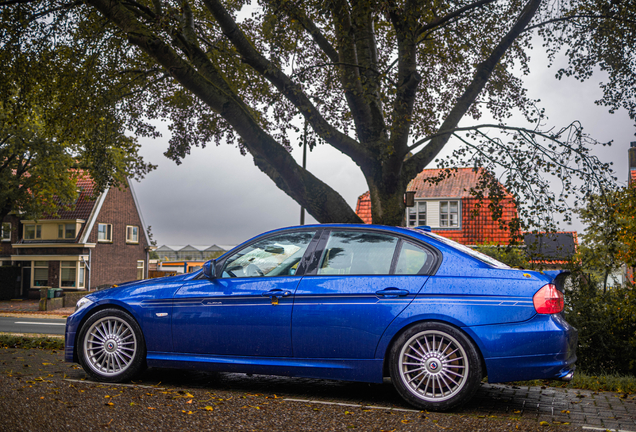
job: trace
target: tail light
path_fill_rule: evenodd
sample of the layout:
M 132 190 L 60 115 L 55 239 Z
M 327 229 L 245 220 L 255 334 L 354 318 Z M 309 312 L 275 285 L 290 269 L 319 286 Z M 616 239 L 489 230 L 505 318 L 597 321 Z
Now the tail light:
M 552 284 L 547 284 L 540 289 L 533 297 L 533 302 L 536 312 L 540 314 L 551 314 L 560 313 L 564 307 L 564 295 Z

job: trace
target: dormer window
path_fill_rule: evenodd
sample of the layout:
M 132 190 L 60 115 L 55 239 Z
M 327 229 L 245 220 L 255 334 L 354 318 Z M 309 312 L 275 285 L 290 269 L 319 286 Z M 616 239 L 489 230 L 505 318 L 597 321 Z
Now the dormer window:
M 62 239 L 75 239 L 76 235 L 76 225 L 74 224 L 58 224 L 58 238 Z
M 31 224 L 24 226 L 24 239 L 28 240 L 41 239 L 42 237 L 42 229 L 41 225 Z

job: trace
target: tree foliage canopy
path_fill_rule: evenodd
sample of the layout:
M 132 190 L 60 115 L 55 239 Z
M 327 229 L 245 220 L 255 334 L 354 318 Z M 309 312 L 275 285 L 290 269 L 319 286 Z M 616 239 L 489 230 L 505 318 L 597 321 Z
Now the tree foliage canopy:
M 169 119 L 172 135 L 165 155 L 179 163 L 193 147 L 225 141 L 252 155 L 255 164 L 282 190 L 306 208 L 319 222 L 355 222 L 360 220 L 337 192 L 297 164 L 289 153 L 302 120 L 309 124 L 312 142 L 331 145 L 354 161 L 365 176 L 371 195 L 374 223 L 399 224 L 403 222 L 403 194 L 409 181 L 436 158 L 452 136 L 464 142 L 447 165 L 468 164 L 490 167 L 517 198 L 526 217 L 537 223 L 547 217 L 547 208 L 565 210 L 568 194 L 585 195 L 611 181 L 609 167 L 589 155 L 593 142 L 576 122 L 559 130 L 542 130 L 546 114 L 527 96 L 521 77 L 529 72 L 529 48 L 542 38 L 552 56 L 564 47 L 571 64 L 559 73 L 587 79 L 597 65 L 610 73 L 601 102 L 613 109 L 624 106 L 635 118 L 634 87 L 635 5 L 631 2 L 527 0 L 481 0 L 448 2 L 425 0 L 262 0 L 251 2 L 244 0 L 90 0 L 79 2 L 64 0 L 1 0 L 3 37 L 38 58 L 49 50 L 58 53 L 54 60 L 75 77 L 64 84 L 67 110 L 60 120 L 76 138 L 106 118 L 105 132 L 122 139 L 124 129 L 138 136 L 156 136 L 152 120 Z M 552 193 L 544 173 L 558 176 L 565 186 L 562 192 Z M 529 123 L 519 126 L 505 124 L 513 113 L 521 113 Z
M 137 153 L 138 147 L 136 140 L 125 135 L 125 124 L 116 108 L 117 98 L 107 82 L 100 82 L 104 91 L 100 95 L 99 72 L 91 69 L 89 56 L 85 53 L 83 63 L 79 46 L 59 43 L 58 39 L 65 35 L 53 33 L 56 29 L 34 17 L 9 14 L 5 7 L 0 23 L 0 145 L 0 221 L 10 210 L 18 211 L 26 217 L 33 218 L 57 211 L 60 203 L 75 202 L 77 177 L 82 169 L 88 170 L 96 185 L 96 192 L 109 186 L 124 184 L 125 176 L 140 177 L 154 167 L 143 162 Z

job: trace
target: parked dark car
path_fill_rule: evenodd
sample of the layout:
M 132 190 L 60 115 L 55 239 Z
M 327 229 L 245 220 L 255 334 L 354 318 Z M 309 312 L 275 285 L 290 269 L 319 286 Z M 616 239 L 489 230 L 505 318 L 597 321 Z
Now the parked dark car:
M 420 409 L 446 410 L 470 400 L 486 374 L 490 383 L 532 379 L 571 379 L 574 368 L 577 333 L 562 317 L 564 273 L 515 270 L 493 259 L 425 230 L 367 225 L 316 225 L 281 229 L 257 236 L 205 265 L 200 272 L 165 278 L 134 282 L 90 294 L 78 302 L 76 312 L 68 318 L 66 330 L 66 361 L 79 362 L 89 376 L 100 381 L 112 382 L 127 381 L 148 366 L 281 375 L 381 383 L 387 375 L 404 399 Z

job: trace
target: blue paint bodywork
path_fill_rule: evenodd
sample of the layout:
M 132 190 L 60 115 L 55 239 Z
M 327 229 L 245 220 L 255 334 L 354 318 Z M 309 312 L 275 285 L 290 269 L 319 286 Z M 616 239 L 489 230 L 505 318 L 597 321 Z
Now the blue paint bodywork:
M 201 272 L 165 278 L 135 282 L 89 294 L 90 304 L 67 319 L 65 359 L 77 362 L 77 336 L 83 322 L 97 310 L 113 306 L 125 310 L 140 324 L 146 342 L 148 366 L 186 368 L 376 382 L 382 381 L 391 344 L 406 328 L 421 321 L 440 321 L 460 328 L 473 340 L 483 360 L 490 382 L 563 377 L 574 368 L 577 333 L 560 315 L 539 315 L 534 309 L 532 297 L 540 288 L 554 280 L 559 272 L 549 274 L 491 266 L 419 230 L 363 225 L 318 225 L 277 230 L 257 237 L 237 247 L 211 264 L 221 266 L 226 258 L 258 239 L 290 230 L 311 230 L 319 232 L 308 249 L 297 274 L 272 277 L 207 279 Z M 382 232 L 426 247 L 435 252 L 436 264 L 429 274 L 403 275 L 316 275 L 310 268 L 320 255 L 320 232 L 338 228 Z M 279 293 L 277 304 L 272 303 L 271 292 Z

